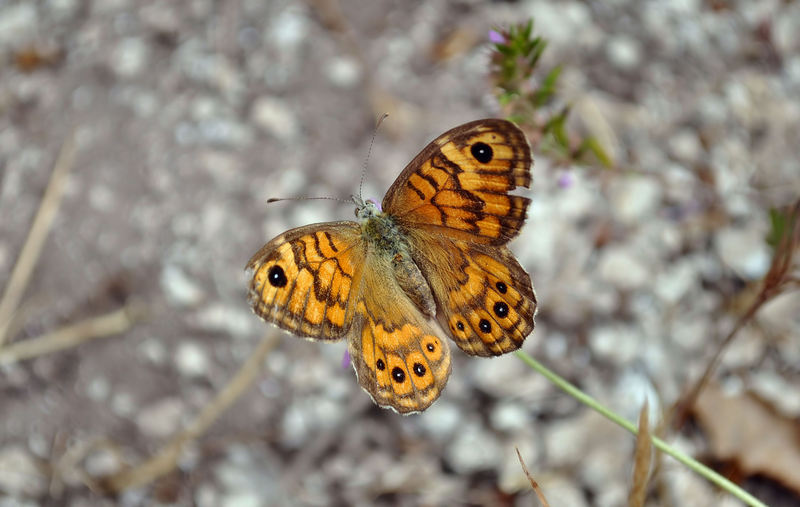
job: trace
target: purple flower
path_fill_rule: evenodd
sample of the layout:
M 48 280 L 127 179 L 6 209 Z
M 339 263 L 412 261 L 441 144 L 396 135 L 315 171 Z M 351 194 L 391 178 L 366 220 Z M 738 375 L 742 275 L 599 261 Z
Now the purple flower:
M 490 42 L 497 44 L 502 44 L 506 43 L 506 38 L 501 33 L 494 30 L 489 30 L 488 35 Z
M 560 174 L 558 178 L 557 183 L 560 188 L 565 189 L 571 187 L 574 182 L 574 178 L 571 172 L 567 172 L 565 171 Z
M 342 368 L 345 369 L 349 368 L 349 367 L 351 363 L 351 359 L 349 354 L 349 350 L 345 350 L 345 352 L 342 359 Z

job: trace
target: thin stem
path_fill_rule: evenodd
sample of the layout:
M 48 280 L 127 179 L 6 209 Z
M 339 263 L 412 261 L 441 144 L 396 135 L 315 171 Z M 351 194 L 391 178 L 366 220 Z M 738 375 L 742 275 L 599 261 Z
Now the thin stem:
M 574 398 L 635 435 L 637 431 L 636 425 L 620 416 L 602 405 L 593 398 L 583 392 L 563 378 L 550 370 L 523 351 L 519 350 L 514 354 L 533 369 L 541 374 L 558 387 Z M 654 446 L 674 458 L 705 478 L 751 506 L 766 507 L 765 504 L 729 480 L 682 452 L 672 447 L 664 441 L 656 437 L 651 437 Z

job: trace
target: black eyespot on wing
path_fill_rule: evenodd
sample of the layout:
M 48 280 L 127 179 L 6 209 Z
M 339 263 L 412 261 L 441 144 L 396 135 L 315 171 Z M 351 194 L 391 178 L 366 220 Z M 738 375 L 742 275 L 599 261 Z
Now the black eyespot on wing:
M 505 294 L 507 291 L 507 286 L 504 282 L 500 281 L 499 281 L 495 284 L 497 289 L 501 294 Z
M 275 265 L 269 269 L 268 274 L 268 280 L 271 285 L 275 287 L 281 288 L 286 286 L 288 282 L 286 275 L 282 267 Z
M 479 327 L 482 332 L 487 333 L 491 332 L 491 323 L 486 319 L 481 319 L 479 323 Z
M 420 363 L 415 363 L 413 366 L 413 370 L 415 374 L 419 377 L 423 377 L 425 375 L 426 371 L 426 370 L 425 366 Z
M 405 379 L 405 373 L 402 368 L 398 367 L 394 367 L 391 373 L 393 380 L 398 383 L 403 383 Z
M 383 371 L 385 368 L 385 364 L 383 360 L 381 359 L 379 359 L 376 361 L 376 365 L 377 369 Z
M 471 146 L 470 150 L 474 158 L 480 162 L 484 164 L 490 162 L 493 158 L 493 151 L 491 147 L 485 143 L 479 142 Z
M 456 327 L 457 327 L 459 331 L 463 331 L 465 327 L 463 323 L 460 320 L 458 323 L 457 321 Z
M 426 346 L 427 350 L 430 352 L 434 352 L 435 348 L 434 344 L 432 343 L 428 343 Z
M 499 301 L 494 304 L 494 312 L 498 317 L 503 318 L 507 316 L 509 312 L 509 308 L 507 304 L 503 301 Z

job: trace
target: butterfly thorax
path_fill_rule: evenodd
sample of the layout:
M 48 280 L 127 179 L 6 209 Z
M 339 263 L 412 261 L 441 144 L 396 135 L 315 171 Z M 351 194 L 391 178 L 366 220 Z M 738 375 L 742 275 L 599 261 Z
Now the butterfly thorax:
M 354 198 L 357 204 L 356 215 L 361 221 L 362 236 L 377 257 L 383 262 L 390 263 L 394 277 L 398 284 L 425 316 L 435 317 L 435 301 L 427 281 L 412 258 L 407 238 L 392 216 L 379 210 L 377 204 L 370 200 L 364 201 Z

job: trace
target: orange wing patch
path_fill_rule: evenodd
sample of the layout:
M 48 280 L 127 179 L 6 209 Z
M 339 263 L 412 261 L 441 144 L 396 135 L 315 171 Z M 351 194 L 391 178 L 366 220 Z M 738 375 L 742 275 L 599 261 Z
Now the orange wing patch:
M 289 231 L 269 242 L 248 262 L 247 269 L 253 271 L 249 294 L 249 300 L 255 312 L 264 319 L 301 336 L 328 339 L 341 338 L 348 330 L 351 323 L 364 255 L 364 245 L 360 235 L 360 226 L 352 221 L 311 225 Z

